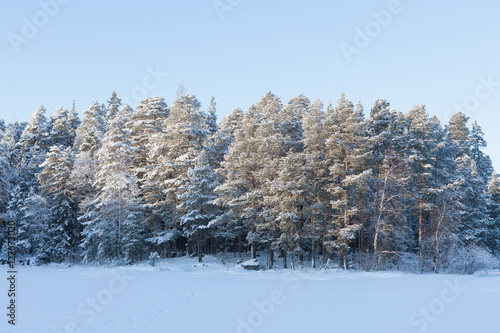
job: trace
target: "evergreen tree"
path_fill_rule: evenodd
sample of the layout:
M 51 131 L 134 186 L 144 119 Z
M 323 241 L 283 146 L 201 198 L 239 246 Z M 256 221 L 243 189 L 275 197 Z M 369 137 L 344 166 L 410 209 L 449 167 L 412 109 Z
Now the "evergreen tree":
M 135 153 L 133 157 L 133 171 L 140 184 L 144 181 L 144 177 L 148 163 L 148 152 L 147 147 L 151 145 L 151 142 L 155 136 L 163 131 L 163 121 L 168 118 L 170 111 L 163 98 L 157 97 L 153 97 L 142 100 L 133 113 L 126 125 L 128 130 L 132 148 L 134 149 Z
M 13 124 L 9 124 L 6 129 L 2 140 L 6 142 L 9 146 L 10 158 L 10 163 L 12 167 L 17 167 L 20 165 L 20 161 L 22 157 L 21 150 L 21 137 L 23 132 L 27 125 L 27 122 L 16 122 Z
M 27 194 L 31 187 L 36 189 L 39 185 L 36 176 L 40 171 L 40 165 L 45 159 L 45 155 L 48 143 L 48 122 L 45 116 L 45 108 L 41 106 L 34 111 L 22 133 L 19 143 L 18 172 L 20 178 L 19 181 L 23 192 Z
M 80 125 L 76 131 L 76 136 L 74 146 L 75 151 L 82 153 L 88 153 L 92 159 L 94 158 L 95 152 L 99 149 L 105 130 L 105 125 L 106 121 L 103 117 L 103 111 L 97 101 L 94 101 L 89 108 L 83 112 L 84 117 Z
M 8 203 L 10 199 L 10 195 L 13 188 L 14 182 L 17 178 L 17 174 L 15 168 L 11 164 L 11 153 L 9 150 L 9 144 L 7 140 L 8 138 L 0 134 L 0 220 L 2 215 L 6 213 Z
M 69 120 L 69 110 L 64 109 L 60 107 L 55 110 L 51 116 L 50 125 L 50 138 L 49 145 L 52 146 L 54 145 L 66 147 L 71 146 L 72 141 L 71 136 L 71 130 Z
M 182 191 L 179 197 L 180 203 L 177 207 L 180 214 L 180 224 L 186 237 L 195 239 L 197 246 L 198 261 L 202 263 L 202 243 L 208 235 L 207 230 L 209 222 L 215 219 L 219 211 L 218 207 L 214 205 L 214 201 L 217 197 L 214 191 L 218 184 L 216 175 L 210 165 L 206 151 L 204 149 L 194 161 L 194 166 L 189 169 L 187 173 L 187 181 L 182 187 Z
M 117 113 L 108 125 L 108 129 L 104 137 L 102 147 L 97 153 L 100 169 L 97 180 L 99 192 L 89 205 L 86 214 L 79 219 L 84 222 L 83 238 L 82 245 L 84 262 L 97 261 L 102 263 L 116 260 L 120 262 L 132 262 L 140 258 L 141 251 L 143 231 L 137 184 L 128 167 L 131 162 L 132 150 L 125 125 L 129 116 L 127 106 L 124 112 Z
M 73 101 L 72 108 L 68 111 L 67 116 L 67 124 L 69 135 L 69 146 L 73 147 L 76 139 L 76 132 L 81 123 L 81 122 L 76 111 L 75 105 L 75 101 Z
M 334 113 L 334 119 L 331 124 L 330 135 L 326 141 L 327 157 L 330 167 L 330 173 L 334 180 L 329 189 L 332 196 L 331 204 L 335 211 L 333 228 L 327 232 L 336 237 L 332 245 L 338 251 L 340 263 L 346 268 L 348 264 L 347 255 L 352 241 L 355 240 L 365 221 L 366 217 L 364 213 L 365 206 L 362 200 L 368 189 L 368 182 L 372 170 L 365 168 L 369 154 L 366 132 L 366 123 L 363 117 L 362 107 L 358 104 L 356 110 L 350 101 L 342 94 Z
M 225 213 L 218 221 L 227 231 L 226 236 L 237 240 L 238 251 L 241 257 L 241 246 L 243 240 L 246 236 L 248 241 L 252 243 L 252 257 L 256 259 L 257 251 L 256 247 L 257 245 L 256 239 L 252 236 L 256 233 L 256 225 L 260 219 L 259 209 L 261 204 L 260 181 L 258 174 L 261 166 L 258 161 L 258 149 L 260 139 L 257 132 L 261 118 L 254 105 L 244 114 L 240 129 L 236 131 L 234 139 L 222 164 L 222 171 L 224 175 L 224 182 L 215 190 L 220 194 L 215 202 L 224 209 Z
M 44 169 L 38 176 L 41 186 L 41 190 L 50 207 L 51 219 L 48 229 L 48 233 L 51 241 L 46 246 L 43 250 L 47 255 L 51 261 L 60 262 L 74 258 L 79 242 L 79 229 L 77 225 L 75 196 L 71 179 L 71 173 L 73 168 L 74 160 L 73 153 L 70 147 L 63 150 L 57 146 L 53 146 L 50 150 L 47 156 L 47 160 L 40 165 Z
M 50 260 L 50 254 L 48 250 L 51 248 L 51 241 L 49 230 L 52 216 L 48 202 L 44 197 L 31 190 L 29 194 L 25 200 L 21 209 L 21 217 L 19 221 L 17 242 L 16 245 L 20 254 L 25 254 L 33 256 L 41 263 L 48 263 Z
M 208 157 L 211 165 L 214 170 L 220 168 L 220 163 L 222 162 L 232 140 L 232 134 L 231 132 L 218 127 L 217 123 L 216 106 L 215 98 L 212 96 L 209 109 L 208 108 L 206 123 L 207 121 L 207 130 L 208 130 L 206 142 L 204 145 L 208 153 Z
M 187 180 L 187 172 L 194 164 L 194 160 L 202 150 L 206 141 L 208 134 L 206 123 L 206 114 L 200 110 L 201 105 L 195 96 L 181 95 L 175 99 L 170 109 L 170 116 L 164 120 L 163 125 L 164 130 L 156 135 L 147 147 L 149 153 L 148 160 L 155 165 L 148 170 L 145 188 L 149 189 L 144 198 L 149 205 L 148 223 L 156 236 L 151 239 L 157 245 L 159 241 L 175 239 L 178 234 L 175 230 L 179 229 L 179 221 L 176 208 L 181 202 L 179 198 L 183 191 L 183 187 Z
M 432 168 L 431 152 L 433 148 L 434 141 L 430 139 L 432 135 L 430 121 L 424 105 L 412 108 L 406 115 L 407 126 L 406 141 L 406 155 L 411 162 L 407 171 L 408 183 L 412 191 L 411 195 L 414 209 L 408 212 L 410 216 L 408 221 L 413 225 L 417 235 L 418 243 L 418 251 L 421 262 L 424 262 L 424 246 L 428 213 L 431 208 L 427 194 L 432 180 L 431 173 L 429 169 Z
M 19 226 L 22 216 L 22 210 L 24 206 L 23 193 L 21 187 L 17 184 L 13 189 L 9 196 L 6 213 L 2 217 L 2 222 L 0 225 L 0 243 L 3 249 L 7 239 L 7 230 L 6 223 L 3 223 L 4 220 L 10 222 L 15 223 L 16 226 Z
M 107 117 L 108 121 L 111 121 L 120 111 L 119 109 L 121 105 L 121 99 L 118 98 L 116 93 L 117 92 L 113 91 L 111 96 L 109 100 L 108 99 L 107 113 Z
M 303 155 L 290 153 L 281 160 L 281 164 L 280 171 L 277 175 L 275 180 L 271 183 L 270 194 L 270 204 L 277 209 L 276 220 L 279 224 L 279 234 L 273 244 L 274 247 L 284 252 L 284 266 L 286 269 L 286 253 L 290 251 L 291 263 L 291 268 L 295 269 L 295 263 L 294 259 L 295 255 L 303 255 L 305 251 L 304 244 L 308 236 L 303 234 L 307 211 L 304 209 L 308 203 L 304 194 L 308 184 L 307 179 L 304 174 L 305 168 L 305 162 Z M 272 267 L 273 262 L 271 254 L 269 262 L 270 267 Z
M 303 194 L 306 198 L 306 203 L 305 210 L 308 217 L 304 232 L 311 241 L 311 247 L 312 267 L 316 268 L 316 261 L 317 245 L 321 245 L 321 250 L 323 254 L 323 264 L 326 264 L 326 230 L 328 222 L 331 216 L 330 201 L 330 197 L 327 189 L 330 179 L 326 159 L 326 149 L 325 114 L 323 110 L 323 103 L 317 99 L 310 107 L 310 111 L 304 115 L 303 122 L 303 139 L 304 151 L 303 153 L 305 162 L 304 169 L 304 176 L 307 180 L 304 185 Z
M 483 150 L 487 145 L 483 132 L 477 121 L 473 121 L 472 128 L 469 135 L 470 149 L 470 155 L 471 159 L 475 161 L 477 171 L 478 175 L 482 181 L 483 190 L 485 188 L 490 180 L 491 176 L 494 171 L 490 157 L 485 154 Z
M 20 140 L 22 144 L 22 153 L 26 150 L 35 145 L 39 145 L 43 149 L 47 148 L 48 125 L 49 125 L 47 119 L 45 115 L 46 111 L 42 104 L 35 110 L 29 119 L 27 126 L 24 129 Z M 24 158 L 29 158 L 29 156 L 24 156 Z
M 492 221 L 492 222 L 487 233 L 486 242 L 487 248 L 491 250 L 496 256 L 500 256 L 500 179 L 498 175 L 494 171 L 488 185 L 488 193 L 491 199 L 490 204 L 488 208 L 489 215 Z
M 164 122 L 169 116 L 170 110 L 163 98 L 157 97 L 153 97 L 142 100 L 130 117 L 126 125 L 128 135 L 133 151 L 131 167 L 131 173 L 138 184 L 142 210 L 149 228 L 147 232 L 150 235 L 154 235 L 156 230 L 161 233 L 166 220 L 170 218 L 170 214 L 167 207 L 163 206 L 165 194 L 163 192 L 163 186 L 158 179 L 160 176 L 158 155 L 151 159 L 151 151 L 154 147 L 154 142 L 158 135 L 164 134 Z M 169 147 L 165 146 L 160 148 L 166 149 Z
M 448 137 L 451 142 L 456 148 L 456 153 L 457 157 L 464 155 L 469 153 L 470 146 L 469 135 L 469 130 L 467 126 L 467 122 L 469 118 L 463 112 L 459 112 L 453 115 L 452 115 L 447 126 Z
M 220 131 L 225 134 L 229 135 L 231 138 L 231 142 L 233 140 L 237 130 L 241 127 L 241 125 L 244 115 L 243 111 L 239 108 L 236 108 L 227 116 L 223 118 L 219 127 Z

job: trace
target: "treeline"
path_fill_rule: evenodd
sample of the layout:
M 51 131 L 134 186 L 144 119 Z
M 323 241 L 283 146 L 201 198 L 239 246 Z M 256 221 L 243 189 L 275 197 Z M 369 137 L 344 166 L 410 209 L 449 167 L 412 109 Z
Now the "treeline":
M 205 112 L 194 95 L 179 95 L 169 107 L 161 97 L 146 98 L 133 110 L 113 93 L 107 104 L 92 103 L 80 120 L 75 109 L 56 108 L 48 120 L 43 105 L 36 109 L 27 123 L 0 124 L 0 211 L 3 221 L 14 221 L 18 230 L 17 253 L 34 258 L 39 263 L 74 261 L 127 264 L 147 257 L 156 251 L 163 257 L 196 253 L 200 262 L 204 253 L 251 251 L 252 257 L 267 253 L 267 266 L 273 268 L 277 254 L 289 268 L 310 260 L 313 267 L 336 265 L 361 269 L 417 269 L 423 271 L 450 271 L 467 273 L 493 265 L 500 252 L 500 181 L 483 149 L 486 145 L 480 126 L 475 121 L 469 128 L 467 116 L 460 112 L 453 115 L 446 125 L 427 113 L 424 106 L 417 106 L 405 113 L 391 109 L 387 100 L 376 100 L 366 119 L 362 104 L 355 105 L 342 94 L 336 105 L 313 101 L 300 94 L 284 105 L 276 95 L 268 93 L 245 112 L 236 108 L 218 124 L 215 99 Z M 3 222 L 0 242 L 2 255 L 6 255 L 6 229 Z

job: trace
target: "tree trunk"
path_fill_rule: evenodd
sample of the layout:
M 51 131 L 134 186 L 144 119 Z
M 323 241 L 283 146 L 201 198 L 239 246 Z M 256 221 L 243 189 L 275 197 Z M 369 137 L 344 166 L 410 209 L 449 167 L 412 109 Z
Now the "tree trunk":
M 268 250 L 268 268 L 271 269 L 273 268 L 274 262 L 274 255 L 273 250 L 271 244 L 271 240 L 268 240 L 268 246 L 267 244 Z
M 326 239 L 327 221 L 327 212 L 325 208 L 323 219 L 324 219 L 323 224 L 323 233 L 322 252 L 322 256 L 323 266 L 327 265 L 326 264 Z
M 419 241 L 419 256 L 421 263 L 422 261 L 422 244 L 423 234 L 422 215 L 422 200 L 420 197 L 419 202 L 419 237 L 418 235 Z
M 198 258 L 198 262 L 201 263 L 202 261 L 202 254 L 201 241 L 200 230 L 197 230 L 197 248 L 198 254 L 197 252 Z
M 270 258 L 271 266 L 270 268 L 272 269 L 274 265 L 274 251 L 271 247 L 270 249 Z
M 312 268 L 316 268 L 316 255 L 315 240 L 312 240 L 312 247 L 311 256 L 312 264 Z
M 257 246 L 256 241 L 252 241 L 252 259 L 256 259 L 257 257 Z
M 283 250 L 283 268 L 285 268 L 286 270 L 287 266 L 287 254 L 286 250 Z
M 238 254 L 240 259 L 242 256 L 242 247 L 241 238 L 241 234 L 238 234 Z

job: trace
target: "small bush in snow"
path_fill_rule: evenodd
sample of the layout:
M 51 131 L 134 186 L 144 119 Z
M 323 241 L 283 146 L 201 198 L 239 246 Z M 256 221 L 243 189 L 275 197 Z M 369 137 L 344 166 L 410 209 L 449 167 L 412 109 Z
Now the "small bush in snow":
M 448 273 L 467 274 L 472 274 L 478 271 L 489 270 L 494 269 L 498 267 L 498 259 L 493 256 L 490 252 L 485 249 L 474 245 L 469 246 L 464 246 L 456 247 L 445 259 L 443 266 L 443 270 Z
M 161 258 L 160 257 L 158 253 L 158 252 L 154 251 L 156 252 L 151 252 L 149 257 L 150 263 L 151 266 L 155 267 L 156 263 L 157 260 Z

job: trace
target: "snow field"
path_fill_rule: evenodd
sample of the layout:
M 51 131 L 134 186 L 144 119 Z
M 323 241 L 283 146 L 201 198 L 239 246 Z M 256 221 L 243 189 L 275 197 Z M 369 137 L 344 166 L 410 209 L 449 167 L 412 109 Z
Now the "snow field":
M 333 270 L 298 269 L 294 271 L 281 269 L 261 271 L 246 271 L 232 261 L 223 265 L 218 257 L 206 256 L 204 264 L 197 264 L 195 258 L 178 258 L 159 261 L 155 268 L 146 263 L 125 267 L 44 266 L 36 267 L 20 267 L 18 277 L 18 325 L 12 328 L 4 317 L 0 325 L 0 332 L 110 332 L 236 332 L 240 333 L 277 332 L 387 332 L 402 333 L 425 332 L 453 333 L 468 332 L 498 332 L 496 317 L 500 308 L 500 274 L 496 272 L 480 275 L 467 276 L 436 274 L 415 275 L 396 272 L 348 272 Z

